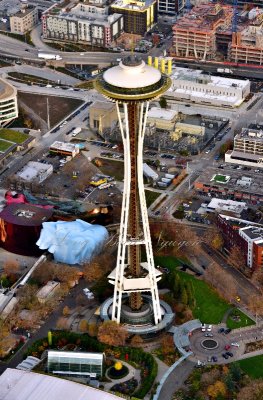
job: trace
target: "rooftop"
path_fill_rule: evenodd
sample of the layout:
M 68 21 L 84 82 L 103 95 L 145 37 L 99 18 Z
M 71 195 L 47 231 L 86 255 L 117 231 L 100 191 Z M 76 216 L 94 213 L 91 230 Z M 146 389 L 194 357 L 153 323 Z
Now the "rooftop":
M 262 142 L 263 144 L 263 130 L 261 129 L 255 129 L 243 128 L 242 131 L 235 136 L 235 140 L 242 139 L 248 139 L 249 141 L 253 141 Z
M 30 181 L 42 174 L 47 172 L 51 167 L 53 172 L 53 168 L 52 164 L 45 164 L 38 162 L 34 161 L 30 161 L 21 169 L 23 170 L 18 171 L 17 175 L 24 180 L 29 181 Z
M 202 173 L 196 181 L 197 182 L 206 185 L 211 188 L 211 187 L 223 192 L 227 189 L 229 194 L 236 192 L 248 193 L 249 197 L 252 194 L 263 196 L 263 188 L 262 181 L 263 173 L 255 173 L 253 168 L 250 171 L 246 170 L 246 176 L 252 178 L 251 184 L 248 186 L 241 186 L 237 184 L 237 181 L 242 179 L 244 175 L 244 171 L 235 169 L 238 166 L 234 166 L 226 165 L 223 170 L 212 166 L 202 172 Z M 223 173 L 228 175 L 231 177 L 227 183 L 214 182 L 210 182 L 212 177 L 217 174 L 221 174 Z
M 148 118 L 157 118 L 169 121 L 173 120 L 176 116 L 177 116 L 178 112 L 174 110 L 170 110 L 157 107 L 153 107 L 149 110 L 148 114 Z
M 247 86 L 248 80 L 242 80 L 211 75 L 204 74 L 203 70 L 195 70 L 193 69 L 176 67 L 173 71 L 171 78 L 173 80 L 181 80 L 190 81 L 198 83 L 207 85 L 207 87 L 212 86 L 223 88 L 239 88 L 241 89 Z
M 78 151 L 79 149 L 79 148 L 76 144 L 63 142 L 57 141 L 54 141 L 50 147 L 50 149 L 54 148 L 55 149 L 63 150 L 64 151 L 71 152 Z
M 0 213 L 0 218 L 9 223 L 17 225 L 28 226 L 37 226 L 49 220 L 53 213 L 53 209 L 46 209 L 31 205 L 32 204 L 23 204 L 21 203 L 17 204 L 13 203 L 5 207 Z
M 13 16 L 19 18 L 23 18 L 29 14 L 34 10 L 36 9 L 36 7 L 32 5 L 27 5 L 26 7 L 22 7 L 19 11 L 14 14 Z
M 103 110 L 110 111 L 115 108 L 115 104 L 111 102 L 107 102 L 97 101 L 91 105 L 90 108 L 91 109 L 99 109 Z
M 246 209 L 246 203 L 244 202 L 235 201 L 231 200 L 224 200 L 216 198 L 213 198 L 207 206 L 207 209 L 215 210 L 230 211 L 235 212 L 239 214 L 245 207 Z
M 99 400 L 116 400 L 121 398 L 111 393 L 106 392 L 84 385 L 52 376 L 14 369 L 8 368 L 4 372 L 0 377 L 0 400 L 12 400 L 16 399 L 23 400 L 65 400 L 63 399 L 72 400 L 82 400 L 86 399 Z
M 182 17 L 177 20 L 174 26 L 174 30 L 182 28 L 183 29 L 188 29 L 194 31 L 206 31 L 215 30 L 219 26 L 221 21 L 221 25 L 226 24 L 226 22 L 230 22 L 232 17 L 232 6 L 223 6 L 219 4 L 213 4 L 209 3 L 207 4 L 203 4 L 196 6 L 189 12 Z
M 137 10 L 141 10 L 139 11 L 145 10 L 152 4 L 156 2 L 156 0 L 147 0 L 143 1 L 133 0 L 115 0 L 111 5 L 111 7 L 121 8 L 123 9 L 136 11 Z
M 247 226 L 249 227 L 246 227 L 242 228 L 242 232 L 246 234 L 250 239 L 254 240 L 256 239 L 261 241 L 262 239 L 263 241 L 263 227 Z

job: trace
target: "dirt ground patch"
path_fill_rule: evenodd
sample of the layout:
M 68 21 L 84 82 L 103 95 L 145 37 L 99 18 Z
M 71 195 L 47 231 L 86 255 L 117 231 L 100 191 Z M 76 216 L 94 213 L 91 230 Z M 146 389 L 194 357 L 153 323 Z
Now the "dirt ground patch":
M 18 93 L 18 100 L 20 100 L 33 110 L 36 114 L 40 116 L 43 120 L 47 122 L 47 96 L 49 99 L 50 121 L 51 128 L 58 123 L 66 116 L 73 111 L 84 102 L 78 99 L 57 97 L 55 96 L 38 95 L 29 93 Z
M 124 177 L 124 163 L 120 161 L 104 159 L 105 158 L 101 159 L 97 157 L 96 158 L 102 162 L 102 166 L 99 167 L 99 168 L 103 174 L 109 175 L 113 177 L 118 181 L 122 181 Z

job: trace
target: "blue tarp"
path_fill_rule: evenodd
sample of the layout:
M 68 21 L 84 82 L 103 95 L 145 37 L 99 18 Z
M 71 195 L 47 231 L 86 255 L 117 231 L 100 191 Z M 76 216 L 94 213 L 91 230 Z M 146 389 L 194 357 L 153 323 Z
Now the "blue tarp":
M 108 239 L 109 235 L 105 227 L 98 225 L 93 225 L 79 219 L 71 222 L 60 221 L 56 222 L 44 222 L 42 225 L 43 227 L 41 231 L 40 237 L 36 244 L 38 245 L 41 250 L 47 250 L 54 255 L 54 259 L 59 262 L 70 264 L 81 264 L 89 261 L 100 252 L 106 240 Z

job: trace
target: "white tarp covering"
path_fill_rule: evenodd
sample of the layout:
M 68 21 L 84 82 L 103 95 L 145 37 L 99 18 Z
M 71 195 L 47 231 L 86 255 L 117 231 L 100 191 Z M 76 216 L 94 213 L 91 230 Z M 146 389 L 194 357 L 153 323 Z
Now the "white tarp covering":
M 53 254 L 56 261 L 71 264 L 80 264 L 84 262 L 89 262 L 91 258 L 100 252 L 109 235 L 105 227 L 98 225 L 93 225 L 79 219 L 71 222 L 60 221 L 56 222 L 44 222 L 38 242 L 36 243 L 42 251 L 46 249 Z

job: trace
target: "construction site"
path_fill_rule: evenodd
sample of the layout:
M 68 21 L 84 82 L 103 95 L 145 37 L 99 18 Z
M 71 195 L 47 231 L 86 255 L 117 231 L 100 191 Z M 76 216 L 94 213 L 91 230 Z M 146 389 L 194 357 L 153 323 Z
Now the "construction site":
M 201 4 L 196 6 L 182 17 L 178 19 L 176 23 L 173 27 L 173 44 L 170 50 L 170 56 L 183 59 L 195 59 L 203 61 L 214 61 L 253 64 L 259 66 L 263 65 L 263 9 L 258 7 L 248 10 L 244 8 L 238 8 L 237 0 L 235 0 L 234 5 L 230 5 L 222 3 L 215 3 Z

